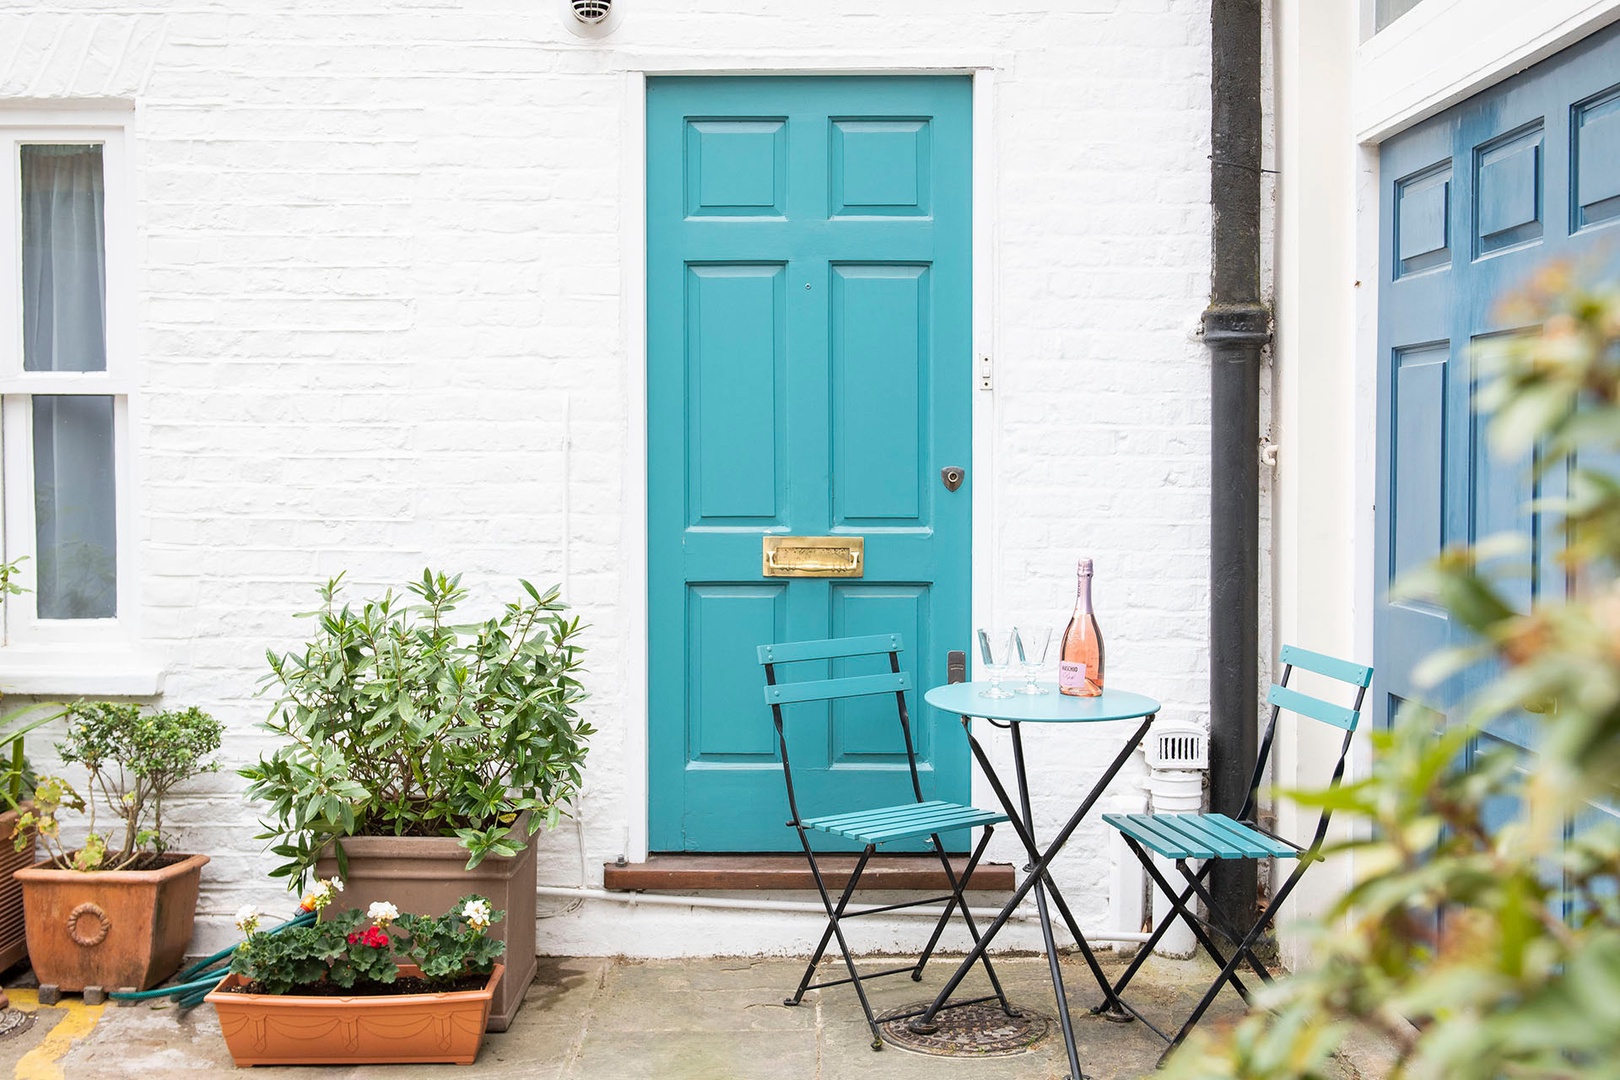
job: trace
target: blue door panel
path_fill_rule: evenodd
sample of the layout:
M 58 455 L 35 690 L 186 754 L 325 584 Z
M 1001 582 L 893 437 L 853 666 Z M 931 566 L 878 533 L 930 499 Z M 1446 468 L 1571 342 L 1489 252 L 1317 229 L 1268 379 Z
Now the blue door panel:
M 735 524 L 773 522 L 783 501 L 787 470 L 781 467 L 780 414 L 785 405 L 781 391 L 786 361 L 785 290 L 786 267 L 779 265 L 689 266 L 687 295 L 687 415 L 691 473 L 688 479 L 694 523 L 731 519 Z
M 745 667 L 725 662 L 729 642 L 750 637 L 770 638 L 782 622 L 784 595 L 780 585 L 695 585 L 689 590 L 687 640 L 693 643 L 692 655 L 700 662 L 690 673 L 688 714 L 692 717 L 687 755 L 688 761 L 746 761 L 769 764 L 777 760 L 778 751 L 772 723 L 752 706 L 760 694 L 757 677 Z
M 686 125 L 685 184 L 687 217 L 780 217 L 785 214 L 786 170 L 786 122 L 784 118 L 740 119 L 690 120 Z
M 837 582 L 832 589 L 833 636 L 854 636 L 899 631 L 907 643 L 915 642 L 924 647 L 930 642 L 928 603 L 930 590 L 922 586 L 901 584 L 875 585 L 853 582 Z M 885 764 L 891 768 L 905 768 L 903 739 L 894 718 L 893 698 L 858 698 L 836 703 L 829 760 L 841 764 Z M 834 666 L 834 675 L 840 677 L 889 671 L 886 656 L 842 660 Z M 922 724 L 917 733 L 918 750 L 924 762 L 932 758 L 932 725 Z M 920 705 L 918 691 L 906 691 L 906 703 L 913 716 Z M 916 666 L 903 659 L 902 668 L 916 674 Z M 929 776 L 933 771 L 920 761 L 922 776 Z
M 1576 163 L 1571 203 L 1571 230 L 1579 231 L 1620 217 L 1620 91 L 1599 94 L 1577 105 L 1574 111 L 1572 155 Z
M 1395 596 L 1389 586 L 1401 573 L 1430 559 L 1435 548 L 1513 532 L 1529 540 L 1528 573 L 1520 566 L 1498 573 L 1499 588 L 1520 611 L 1564 595 L 1569 586 L 1558 560 L 1560 535 L 1531 508 L 1532 501 L 1566 492 L 1567 471 L 1554 470 L 1532 479 L 1533 459 L 1505 461 L 1490 450 L 1486 423 L 1470 409 L 1483 358 L 1535 328 L 1514 324 L 1500 301 L 1553 259 L 1620 267 L 1620 29 L 1610 28 L 1385 142 L 1380 153 L 1381 207 L 1378 426 L 1374 715 L 1389 719 L 1403 701 L 1423 702 L 1437 728 L 1494 674 L 1482 664 L 1435 688 L 1419 688 L 1411 676 L 1416 664 L 1437 648 L 1464 643 L 1466 635 L 1431 598 Z M 1496 746 L 1529 761 L 1537 742 L 1537 718 L 1517 714 L 1495 721 L 1469 750 L 1469 758 Z M 1505 799 L 1490 812 L 1503 821 L 1516 809 Z
M 919 689 L 944 681 L 946 652 L 969 647 L 971 483 L 948 493 L 938 480 L 942 466 L 970 464 L 971 365 L 970 82 L 953 78 L 667 78 L 648 81 L 649 833 L 653 850 L 791 850 L 777 749 L 753 648 L 764 642 L 895 630 L 905 637 L 904 664 Z M 804 810 L 884 804 L 912 797 L 891 698 L 789 708 L 789 748 Z M 863 536 L 866 571 L 860 580 L 763 578 L 760 540 L 767 534 Z M 969 785 L 965 742 L 950 719 L 920 708 L 920 690 L 907 694 L 927 794 L 965 801 Z M 825 677 L 826 663 L 785 677 Z
M 930 278 L 927 266 L 834 265 L 831 276 L 831 376 L 834 413 L 831 419 L 835 474 L 841 479 L 834 494 L 833 518 L 840 526 L 877 522 L 918 524 L 923 518 L 924 464 L 929 454 L 928 433 L 921 425 L 926 416 Z

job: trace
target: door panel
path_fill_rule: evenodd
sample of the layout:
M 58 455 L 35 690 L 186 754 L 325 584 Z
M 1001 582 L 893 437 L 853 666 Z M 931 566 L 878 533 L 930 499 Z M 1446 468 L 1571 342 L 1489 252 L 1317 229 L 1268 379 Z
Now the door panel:
M 1620 28 L 1610 28 L 1384 143 L 1380 155 L 1382 185 L 1379 403 L 1374 714 L 1388 721 L 1403 701 L 1421 701 L 1434 711 L 1435 726 L 1494 674 L 1483 664 L 1432 690 L 1413 685 L 1412 669 L 1429 652 L 1463 642 L 1465 635 L 1430 598 L 1391 599 L 1390 584 L 1404 572 L 1430 560 L 1438 548 L 1514 532 L 1530 541 L 1529 571 L 1499 577 L 1503 594 L 1520 609 L 1563 596 L 1569 586 L 1556 560 L 1561 537 L 1529 507 L 1533 500 L 1564 493 L 1568 473 L 1554 470 L 1532 481 L 1530 459 L 1504 461 L 1489 449 L 1485 421 L 1470 410 L 1482 358 L 1532 328 L 1506 323 L 1499 301 L 1552 259 L 1615 267 L 1620 227 Z M 1490 725 L 1468 757 L 1491 745 L 1533 755 L 1538 731 L 1533 717 L 1509 716 Z M 1503 820 L 1514 809 L 1506 800 L 1491 811 Z
M 649 830 L 653 850 L 775 850 L 796 848 L 754 646 L 773 641 L 897 631 L 905 638 L 904 664 L 920 689 L 945 680 L 945 652 L 969 645 L 971 482 L 949 493 L 938 480 L 942 466 L 970 464 L 970 83 L 964 78 L 672 78 L 648 80 Z M 876 805 L 912 797 L 891 699 L 789 709 L 790 750 L 802 808 Z M 761 540 L 766 534 L 863 536 L 866 572 L 859 580 L 762 578 Z M 950 721 L 920 707 L 920 690 L 907 695 L 927 795 L 965 800 L 969 785 L 965 742 Z M 884 670 L 865 660 L 786 671 L 790 679 Z

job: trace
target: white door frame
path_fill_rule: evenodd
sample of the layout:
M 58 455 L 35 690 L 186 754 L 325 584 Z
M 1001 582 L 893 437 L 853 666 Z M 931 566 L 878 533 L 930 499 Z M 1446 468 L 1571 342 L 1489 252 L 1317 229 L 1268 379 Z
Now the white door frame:
M 985 53 L 923 52 L 899 58 L 872 58 L 828 66 L 825 57 L 785 58 L 779 66 L 761 70 L 734 56 L 696 57 L 688 55 L 625 53 L 614 58 L 625 64 L 621 132 L 621 331 L 628 407 L 621 545 L 623 551 L 621 647 L 624 663 L 625 783 L 625 859 L 640 862 L 648 853 L 647 519 L 646 248 L 646 86 L 648 77 L 683 75 L 825 76 L 842 75 L 970 76 L 972 80 L 972 340 L 975 374 L 984 358 L 995 356 L 993 305 L 998 270 L 995 209 L 996 171 L 994 108 L 997 73 L 1010 67 L 1011 56 Z M 975 392 L 973 396 L 973 582 L 971 602 L 975 621 L 991 610 L 993 579 L 988 569 L 1001 564 L 992 548 L 995 488 L 993 468 L 994 392 Z M 975 797 L 983 781 L 974 774 Z

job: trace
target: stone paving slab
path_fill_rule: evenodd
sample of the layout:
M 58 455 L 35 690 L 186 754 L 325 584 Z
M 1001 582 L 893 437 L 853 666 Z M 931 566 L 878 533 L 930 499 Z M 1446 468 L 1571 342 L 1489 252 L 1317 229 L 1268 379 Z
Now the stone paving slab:
M 1026 1053 L 995 1057 L 941 1057 L 890 1046 L 873 1052 L 870 1034 L 851 986 L 810 992 L 796 1009 L 782 1005 L 803 972 L 803 961 L 772 959 L 645 961 L 595 958 L 542 958 L 539 974 L 509 1032 L 487 1036 L 474 1066 L 255 1067 L 250 1074 L 234 1069 L 209 1006 L 182 1013 L 173 1007 L 87 1008 L 71 996 L 58 1008 L 36 1006 L 24 991 L 18 1004 L 37 1009 L 35 1027 L 15 1039 L 0 1041 L 0 1077 L 78 1079 L 251 1076 L 253 1080 L 364 1080 L 383 1077 L 534 1078 L 538 1080 L 949 1080 L 1056 1080 L 1068 1073 L 1058 1030 Z M 1140 1024 L 1112 1024 L 1087 1013 L 1101 994 L 1078 958 L 1063 958 L 1082 1066 L 1095 1079 L 1151 1076 L 1163 1044 Z M 1139 977 L 1131 1001 L 1164 1027 L 1187 1012 L 1213 973 L 1205 964 L 1154 959 Z M 1055 1016 L 1055 1004 L 1044 959 L 1007 956 L 995 964 L 1012 1002 Z M 943 985 L 954 965 L 941 957 L 918 985 L 903 974 L 869 983 L 877 1012 L 926 999 Z M 1218 1002 L 1208 1023 L 1228 1023 L 1242 1012 L 1241 1000 L 1228 991 Z M 963 986 L 973 996 L 989 989 L 977 971 Z M 72 1037 L 50 1037 L 57 1028 L 72 1029 Z M 842 975 L 826 964 L 821 978 Z

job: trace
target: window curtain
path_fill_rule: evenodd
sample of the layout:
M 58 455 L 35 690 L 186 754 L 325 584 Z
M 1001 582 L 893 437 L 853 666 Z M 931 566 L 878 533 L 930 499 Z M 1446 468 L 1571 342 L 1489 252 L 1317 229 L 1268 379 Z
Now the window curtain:
M 24 368 L 29 371 L 85 372 L 106 370 L 105 323 L 106 274 L 102 150 L 99 145 L 71 146 L 28 145 L 21 148 L 23 214 Z
M 43 372 L 106 371 L 105 295 L 106 276 L 102 147 L 33 145 L 21 149 L 24 369 Z M 41 619 L 92 619 L 116 616 L 116 559 L 114 439 L 114 400 L 111 396 L 37 395 L 32 402 L 36 543 L 36 610 Z

